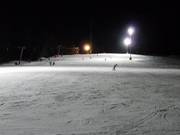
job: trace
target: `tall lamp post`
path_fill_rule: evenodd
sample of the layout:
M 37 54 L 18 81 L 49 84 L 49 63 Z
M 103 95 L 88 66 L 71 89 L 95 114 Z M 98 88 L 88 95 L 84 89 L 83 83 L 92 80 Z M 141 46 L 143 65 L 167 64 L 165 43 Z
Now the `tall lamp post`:
M 59 56 L 61 53 L 61 57 L 63 55 L 62 50 L 62 45 L 58 45 L 57 48 L 57 55 Z
M 18 63 L 20 66 L 22 58 L 24 49 L 26 49 L 26 47 L 24 46 L 20 47 L 19 48 L 21 49 L 19 59 L 19 63 Z
M 129 36 L 124 39 L 124 44 L 127 48 L 127 51 L 130 55 L 129 60 L 132 60 L 131 51 L 132 41 L 133 43 L 132 39 L 133 41 L 133 36 L 135 32 L 134 26 L 133 28 L 132 26 L 127 29 L 127 35 Z
M 132 43 L 132 41 L 130 37 L 126 37 L 123 42 L 124 44 L 127 48 L 127 53 L 131 54 L 130 55 L 129 60 L 132 60 L 131 51 L 131 47 L 130 47 Z

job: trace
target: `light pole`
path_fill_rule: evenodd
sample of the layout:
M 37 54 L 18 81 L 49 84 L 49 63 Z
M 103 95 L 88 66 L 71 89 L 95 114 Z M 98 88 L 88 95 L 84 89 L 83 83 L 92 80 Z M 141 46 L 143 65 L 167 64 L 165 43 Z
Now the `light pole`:
M 127 48 L 130 54 L 129 60 L 132 60 L 131 52 L 131 48 L 134 32 L 135 34 L 135 28 L 131 26 L 127 29 L 128 38 L 125 38 L 126 42 L 127 43 L 123 43 L 127 46 Z
M 59 56 L 61 53 L 61 57 L 63 55 L 62 50 L 62 45 L 58 45 L 57 48 L 57 55 Z
M 21 64 L 22 56 L 23 56 L 23 52 L 26 47 L 24 46 L 20 47 L 19 48 L 21 49 L 19 59 L 19 66 Z
M 124 44 L 127 48 L 127 53 L 129 53 L 130 55 L 129 60 L 132 60 L 131 53 L 131 49 L 130 46 L 132 43 L 132 41 L 130 37 L 126 37 L 123 42 Z

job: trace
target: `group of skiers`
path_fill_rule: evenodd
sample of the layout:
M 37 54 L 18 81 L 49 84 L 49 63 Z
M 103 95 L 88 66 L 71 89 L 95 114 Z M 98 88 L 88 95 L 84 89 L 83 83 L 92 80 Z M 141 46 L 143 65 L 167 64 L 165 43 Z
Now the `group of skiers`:
M 49 58 L 49 62 L 50 66 L 55 66 L 55 62 L 50 60 Z M 116 71 L 116 69 L 118 65 L 119 64 L 115 64 L 113 67 L 113 71 Z
M 50 66 L 55 66 L 55 62 L 53 61 L 49 61 Z
M 49 58 L 48 59 L 50 67 L 51 66 L 55 66 L 55 62 L 53 61 Z

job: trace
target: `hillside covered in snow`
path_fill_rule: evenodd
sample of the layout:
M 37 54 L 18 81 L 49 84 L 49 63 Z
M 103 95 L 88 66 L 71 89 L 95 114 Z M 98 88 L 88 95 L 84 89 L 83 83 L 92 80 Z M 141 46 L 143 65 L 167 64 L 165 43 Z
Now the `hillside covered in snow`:
M 13 62 L 7 63 L 0 66 L 0 135 L 144 135 L 180 135 L 180 60 L 169 57 L 161 57 L 138 55 L 134 55 L 131 62 L 128 54 L 88 54 L 86 55 L 67 55 L 62 57 L 50 58 L 44 58 L 40 61 L 26 62 L 22 62 L 22 66 L 15 66 Z M 55 62 L 55 66 L 50 66 L 50 61 Z M 113 67 L 116 64 L 118 65 L 114 72 Z

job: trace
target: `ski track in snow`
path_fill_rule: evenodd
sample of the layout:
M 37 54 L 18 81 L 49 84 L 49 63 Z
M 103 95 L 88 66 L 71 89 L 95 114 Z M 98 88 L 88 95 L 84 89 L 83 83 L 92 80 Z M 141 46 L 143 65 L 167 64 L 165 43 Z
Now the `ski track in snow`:
M 169 58 L 135 55 L 132 61 L 128 61 L 128 54 L 95 54 L 93 55 L 88 55 L 66 56 L 58 58 L 51 58 L 51 60 L 56 61 L 56 65 L 53 67 L 48 66 L 48 61 L 44 60 L 40 62 L 25 63 L 21 66 L 12 66 L 12 63 L 5 64 L 0 67 L 0 135 L 88 135 L 172 135 L 180 135 L 180 70 L 179 68 L 180 62 Z M 116 71 L 112 71 L 113 65 L 117 63 L 119 66 Z

